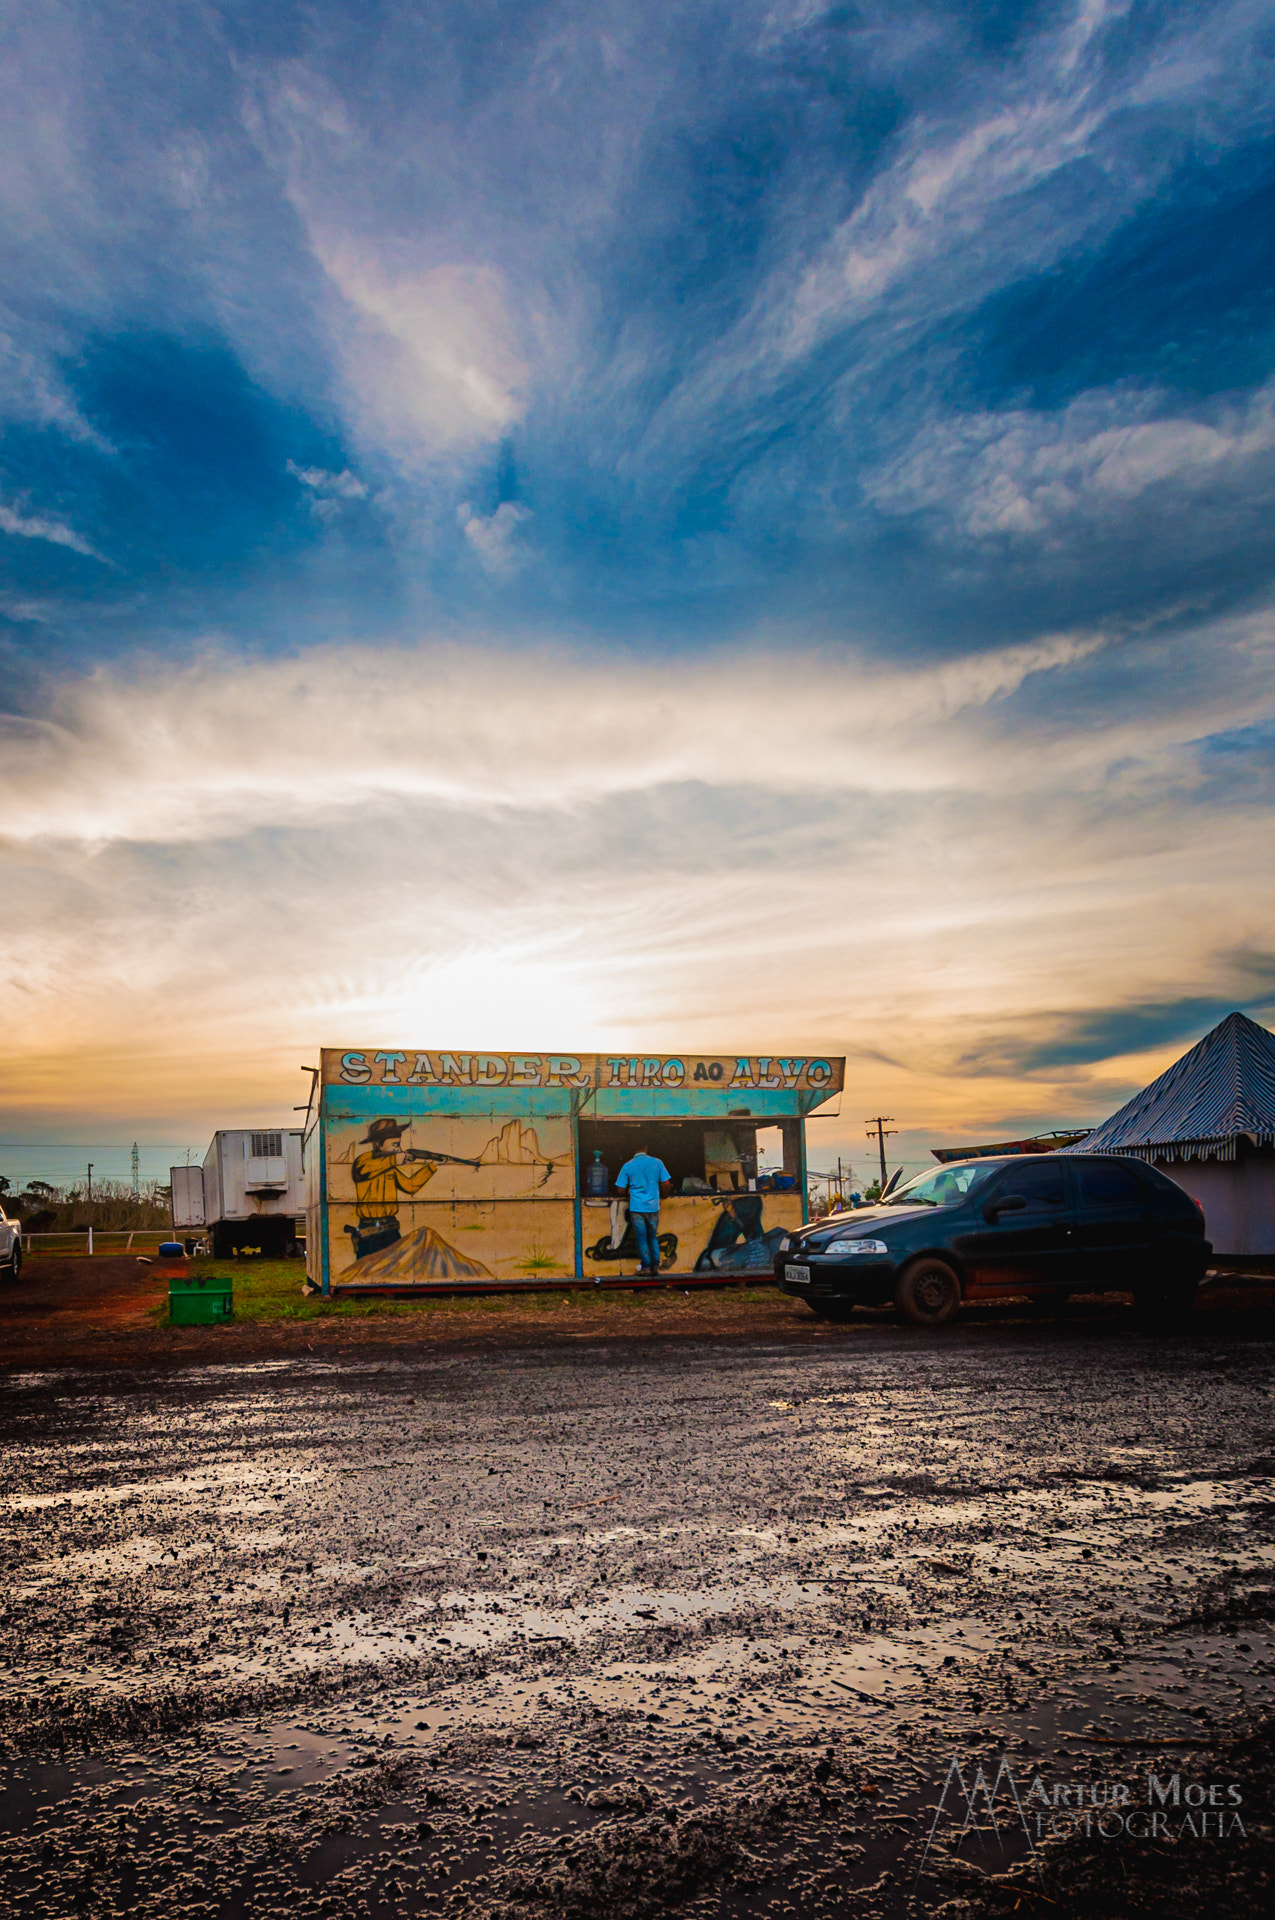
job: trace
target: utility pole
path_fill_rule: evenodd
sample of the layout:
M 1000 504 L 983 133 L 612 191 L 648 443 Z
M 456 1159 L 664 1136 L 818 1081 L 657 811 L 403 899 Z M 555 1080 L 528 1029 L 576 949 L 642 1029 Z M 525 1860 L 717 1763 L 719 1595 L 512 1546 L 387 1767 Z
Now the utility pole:
M 138 1144 L 135 1140 L 132 1146 L 131 1155 L 131 1173 L 132 1193 L 135 1201 L 140 1200 L 140 1165 Z
M 87 1163 L 87 1198 L 90 1205 L 92 1201 L 92 1179 L 93 1163 Z
M 886 1158 L 884 1142 L 886 1136 L 894 1133 L 898 1130 L 885 1124 L 894 1116 L 874 1116 L 867 1121 L 868 1137 L 872 1138 L 875 1131 L 879 1150 L 880 1172 L 880 1188 L 884 1189 L 887 1179 Z

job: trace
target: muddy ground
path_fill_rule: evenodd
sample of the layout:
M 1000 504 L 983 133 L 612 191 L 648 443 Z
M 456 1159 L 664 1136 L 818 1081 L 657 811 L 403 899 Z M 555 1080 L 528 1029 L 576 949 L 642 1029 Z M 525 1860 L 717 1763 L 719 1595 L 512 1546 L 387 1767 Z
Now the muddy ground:
M 1129 1913 L 1249 1914 L 1269 1908 L 1275 1445 L 1270 1294 L 1216 1294 L 1183 1330 L 1156 1333 L 1122 1306 L 1093 1302 L 1059 1319 L 986 1309 L 937 1334 L 908 1333 L 885 1316 L 824 1328 L 791 1303 L 712 1296 L 730 1324 L 691 1323 L 671 1300 L 591 1326 L 503 1316 L 468 1329 L 444 1320 L 358 1347 L 330 1322 L 268 1330 L 286 1350 L 167 1349 L 153 1327 L 63 1365 L 25 1365 L 0 1384 L 5 1585 L 0 1623 L 0 1912 L 34 1920 L 75 1915 L 578 1917 Z M 979 1766 L 996 1790 L 997 1830 L 960 1831 Z
M 0 1281 L 0 1364 L 10 1369 L 56 1367 L 134 1369 L 312 1354 L 364 1356 L 427 1345 L 522 1350 L 529 1344 L 569 1343 L 581 1337 L 753 1339 L 770 1336 L 818 1341 L 825 1331 L 804 1306 L 780 1295 L 773 1285 L 686 1289 L 672 1282 L 666 1289 L 540 1289 L 485 1296 L 448 1295 L 405 1302 L 376 1298 L 327 1302 L 303 1296 L 304 1268 L 301 1262 L 197 1263 L 233 1274 L 235 1313 L 231 1323 L 210 1327 L 172 1327 L 167 1324 L 168 1279 L 151 1262 L 109 1254 L 92 1258 L 41 1256 L 27 1261 L 18 1285 Z M 1223 1310 L 1249 1305 L 1247 1296 L 1228 1294 L 1216 1304 Z

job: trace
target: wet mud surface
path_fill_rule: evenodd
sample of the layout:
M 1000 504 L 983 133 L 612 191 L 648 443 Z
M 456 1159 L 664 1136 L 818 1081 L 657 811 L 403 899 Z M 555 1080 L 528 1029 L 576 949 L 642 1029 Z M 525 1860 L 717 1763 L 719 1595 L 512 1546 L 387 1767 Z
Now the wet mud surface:
M 991 1316 L 925 1337 L 885 1324 L 797 1343 L 761 1326 L 752 1338 L 561 1341 L 498 1351 L 323 1352 L 148 1372 L 26 1371 L 0 1383 L 5 1583 L 0 1623 L 0 1912 L 43 1920 L 75 1915 L 598 1917 L 1176 1911 L 1205 1890 L 1214 1913 L 1262 1911 L 1270 1854 L 1268 1721 L 1275 1703 L 1275 1407 L 1267 1320 L 1222 1312 L 1159 1335 L 1114 1308 L 1060 1324 Z M 1008 1766 L 1022 1807 L 964 1836 L 952 1762 L 966 1781 Z M 1167 1826 L 1095 1837 L 1074 1808 L 1145 1809 L 1151 1772 Z

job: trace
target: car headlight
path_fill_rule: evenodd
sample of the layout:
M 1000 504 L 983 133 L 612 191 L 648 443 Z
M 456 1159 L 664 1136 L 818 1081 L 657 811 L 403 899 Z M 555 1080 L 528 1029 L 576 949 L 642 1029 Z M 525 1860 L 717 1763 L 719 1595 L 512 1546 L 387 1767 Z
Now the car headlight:
M 824 1255 L 846 1257 L 883 1255 L 888 1253 L 887 1244 L 878 1239 L 864 1238 L 836 1240 L 823 1249 Z
M 786 1252 L 792 1244 L 790 1236 L 784 1235 L 778 1243 L 778 1252 Z

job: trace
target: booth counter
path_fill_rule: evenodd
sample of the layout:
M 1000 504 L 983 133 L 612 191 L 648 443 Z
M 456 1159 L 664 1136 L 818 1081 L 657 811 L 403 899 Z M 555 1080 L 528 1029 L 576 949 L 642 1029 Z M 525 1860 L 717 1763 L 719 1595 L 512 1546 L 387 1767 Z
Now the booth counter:
M 306 1137 L 307 1257 L 310 1280 L 326 1294 L 530 1286 L 633 1275 L 640 1262 L 615 1177 L 639 1145 L 665 1162 L 673 1184 L 660 1216 L 661 1271 L 669 1274 L 770 1271 L 774 1242 L 806 1217 L 805 1117 L 843 1088 L 844 1059 L 766 1056 L 596 1056 L 324 1049 Z

